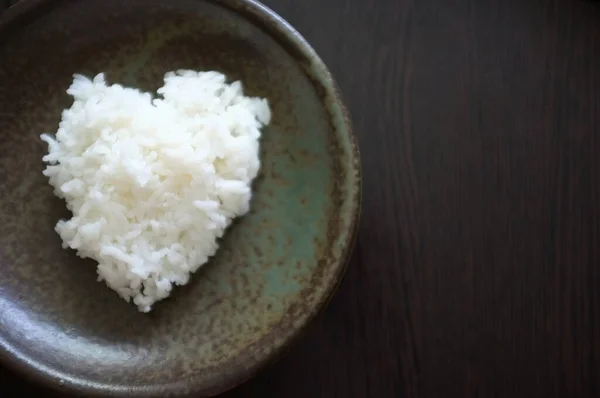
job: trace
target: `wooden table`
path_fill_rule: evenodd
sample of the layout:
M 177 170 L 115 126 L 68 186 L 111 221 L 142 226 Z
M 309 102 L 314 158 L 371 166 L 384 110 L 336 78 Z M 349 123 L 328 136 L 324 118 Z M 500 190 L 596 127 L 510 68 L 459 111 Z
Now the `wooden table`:
M 266 4 L 286 18 L 312 43 L 336 76 L 353 116 L 362 154 L 364 173 L 364 207 L 358 242 L 348 273 L 335 299 L 305 337 L 282 361 L 224 397 L 328 398 L 561 397 L 600 397 L 600 3 L 570 0 L 267 0 Z M 0 371 L 0 396 L 49 396 L 5 370 Z

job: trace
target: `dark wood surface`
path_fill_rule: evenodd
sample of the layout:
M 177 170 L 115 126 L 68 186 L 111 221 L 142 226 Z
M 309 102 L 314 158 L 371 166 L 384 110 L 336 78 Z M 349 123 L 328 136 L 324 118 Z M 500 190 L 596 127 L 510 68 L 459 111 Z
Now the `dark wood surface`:
M 572 0 L 265 0 L 311 42 L 336 76 L 353 116 L 362 154 L 364 174 L 364 206 L 359 238 L 346 278 L 333 301 L 304 338 L 285 358 L 224 398 L 257 397 L 314 398 L 569 397 L 600 397 L 600 3 Z M 0 396 L 51 396 L 0 369 Z

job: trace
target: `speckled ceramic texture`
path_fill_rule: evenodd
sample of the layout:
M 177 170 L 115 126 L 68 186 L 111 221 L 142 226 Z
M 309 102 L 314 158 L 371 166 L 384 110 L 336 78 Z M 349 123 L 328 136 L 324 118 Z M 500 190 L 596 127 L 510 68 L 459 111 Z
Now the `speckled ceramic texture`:
M 250 1 L 152 0 L 27 0 L 0 16 L 0 271 L 0 359 L 37 382 L 82 395 L 139 396 L 211 396 L 243 382 L 276 357 L 293 341 L 327 302 L 342 277 L 356 229 L 360 198 L 360 171 L 358 154 L 347 116 L 332 78 L 311 48 L 284 21 L 259 4 Z M 55 132 L 63 109 L 72 103 L 65 92 L 75 72 L 91 76 L 104 71 L 108 80 L 153 91 L 161 85 L 164 72 L 180 68 L 223 71 L 232 79 L 242 79 L 248 94 L 269 97 L 274 116 L 261 141 L 262 170 L 255 183 L 251 212 L 230 227 L 216 256 L 193 276 L 190 285 L 176 288 L 170 299 L 159 302 L 151 314 L 141 314 L 96 279 L 96 264 L 61 248 L 61 241 L 52 228 L 60 218 L 69 217 L 63 202 L 55 197 L 42 172 L 46 146 L 38 139 L 42 132 Z

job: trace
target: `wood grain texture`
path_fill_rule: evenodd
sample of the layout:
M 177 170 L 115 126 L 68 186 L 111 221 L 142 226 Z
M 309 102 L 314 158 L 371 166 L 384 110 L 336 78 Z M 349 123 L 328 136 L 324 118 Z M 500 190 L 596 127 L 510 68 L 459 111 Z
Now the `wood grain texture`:
M 353 116 L 363 158 L 364 182 L 363 215 L 355 254 L 339 293 L 303 339 L 285 358 L 224 398 L 257 397 L 429 398 L 452 397 L 600 397 L 600 3 L 572 0 L 379 0 L 373 3 L 360 0 L 264 0 L 309 40 L 335 74 Z M 0 396 L 19 397 L 29 393 L 50 397 L 5 370 L 0 371 Z

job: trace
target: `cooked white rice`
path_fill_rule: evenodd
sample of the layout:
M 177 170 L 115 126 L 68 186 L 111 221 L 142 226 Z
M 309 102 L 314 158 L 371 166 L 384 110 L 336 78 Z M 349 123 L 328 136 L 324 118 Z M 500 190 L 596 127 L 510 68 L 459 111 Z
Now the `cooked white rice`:
M 154 303 L 169 296 L 173 285 L 186 285 L 191 275 L 217 251 L 219 239 L 233 219 L 248 212 L 251 195 L 251 183 L 259 169 L 259 141 L 261 128 L 270 122 L 270 110 L 267 100 L 244 96 L 241 82 L 228 84 L 224 75 L 216 72 L 184 71 L 166 73 L 163 86 L 158 91 L 159 97 L 119 85 L 106 85 L 103 73 L 91 80 L 78 74 L 67 91 L 74 99 L 72 106 L 64 111 L 55 137 L 45 134 L 40 137 L 48 144 L 48 154 L 42 158 L 48 165 L 44 172 L 58 197 L 63 198 L 73 215 L 71 219 L 58 221 L 55 229 L 63 241 L 63 247 L 74 249 L 79 256 L 97 260 L 99 278 L 128 302 L 132 299 L 140 311 L 149 312 Z

